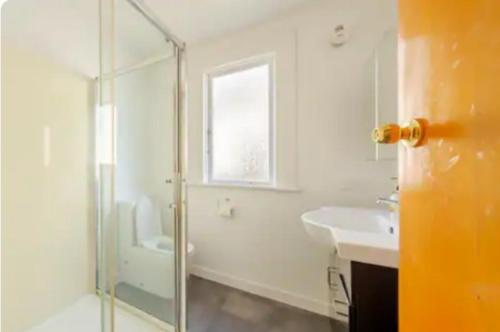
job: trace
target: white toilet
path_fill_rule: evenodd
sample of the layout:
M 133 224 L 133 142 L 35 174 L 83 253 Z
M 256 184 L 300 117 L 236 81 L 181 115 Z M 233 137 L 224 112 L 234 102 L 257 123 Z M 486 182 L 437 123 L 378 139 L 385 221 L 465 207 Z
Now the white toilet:
M 135 226 L 136 244 L 150 250 L 156 251 L 160 253 L 167 253 L 172 254 L 174 247 L 173 248 L 174 243 L 171 237 L 163 235 L 161 213 L 160 209 L 156 201 L 152 198 L 148 196 L 142 196 L 137 203 L 135 210 Z M 194 246 L 190 243 L 188 243 L 188 261 L 190 261 L 192 256 L 194 253 Z M 190 267 L 188 263 L 188 272 Z
M 165 298 L 173 298 L 175 291 L 174 285 L 175 261 L 173 240 L 169 236 L 163 235 L 161 214 L 159 206 L 153 198 L 148 196 L 142 196 L 135 205 L 127 202 L 118 203 L 120 255 L 119 281 Z M 195 249 L 193 245 L 188 243 L 187 271 L 188 275 Z

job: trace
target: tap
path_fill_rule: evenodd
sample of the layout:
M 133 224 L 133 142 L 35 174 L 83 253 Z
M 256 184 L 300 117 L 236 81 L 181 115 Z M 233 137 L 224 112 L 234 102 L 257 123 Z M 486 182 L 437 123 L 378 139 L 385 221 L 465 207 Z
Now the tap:
M 376 203 L 379 204 L 383 204 L 387 205 L 390 212 L 398 214 L 399 212 L 399 202 L 396 195 L 396 198 L 392 197 L 392 195 L 391 194 L 391 198 L 384 198 L 382 197 L 377 199 Z
M 379 197 L 376 201 L 377 204 L 385 204 L 389 206 L 391 208 L 395 210 L 399 208 L 399 186 L 400 185 L 396 184 L 395 188 L 389 197 Z M 396 177 L 392 177 L 391 180 L 393 180 L 397 181 L 399 179 Z
M 378 204 L 398 205 L 399 207 L 399 201 L 394 199 L 379 197 L 376 202 Z
M 389 233 L 392 234 L 397 234 L 399 237 L 399 203 L 398 196 L 392 194 L 390 198 L 385 198 L 381 197 L 376 200 L 377 204 L 384 204 L 388 206 L 389 212 Z

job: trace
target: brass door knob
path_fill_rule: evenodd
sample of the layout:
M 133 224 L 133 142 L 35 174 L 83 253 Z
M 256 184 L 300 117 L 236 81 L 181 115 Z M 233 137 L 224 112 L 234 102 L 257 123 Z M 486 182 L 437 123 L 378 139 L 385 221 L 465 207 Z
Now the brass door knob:
M 395 124 L 389 124 L 378 127 L 372 131 L 372 139 L 375 143 L 384 144 L 393 144 L 402 141 L 406 145 L 412 147 L 418 147 L 424 143 L 426 123 L 424 119 L 413 119 L 402 126 Z

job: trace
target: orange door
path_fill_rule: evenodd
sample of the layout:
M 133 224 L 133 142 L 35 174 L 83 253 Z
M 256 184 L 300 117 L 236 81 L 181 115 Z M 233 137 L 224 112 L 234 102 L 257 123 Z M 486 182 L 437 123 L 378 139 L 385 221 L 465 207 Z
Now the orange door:
M 420 148 L 400 148 L 401 228 L 400 293 L 400 332 L 453 332 L 468 331 L 493 332 L 500 331 L 500 0 L 400 0 L 400 107 L 400 119 L 423 118 L 428 120 L 427 142 Z

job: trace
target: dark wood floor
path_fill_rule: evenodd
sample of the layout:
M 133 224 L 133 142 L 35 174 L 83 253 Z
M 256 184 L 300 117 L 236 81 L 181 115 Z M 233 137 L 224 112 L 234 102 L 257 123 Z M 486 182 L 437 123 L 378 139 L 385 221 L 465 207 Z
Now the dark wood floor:
M 189 279 L 188 290 L 188 328 L 190 332 L 347 332 L 347 325 L 306 311 L 253 295 L 222 285 L 193 276 Z
M 188 283 L 188 332 L 347 332 L 347 325 L 337 321 L 270 300 L 194 276 L 191 276 Z M 163 298 L 127 284 L 122 282 L 116 286 L 116 294 L 119 299 L 161 320 L 172 323 L 174 318 L 174 305 L 172 300 Z

